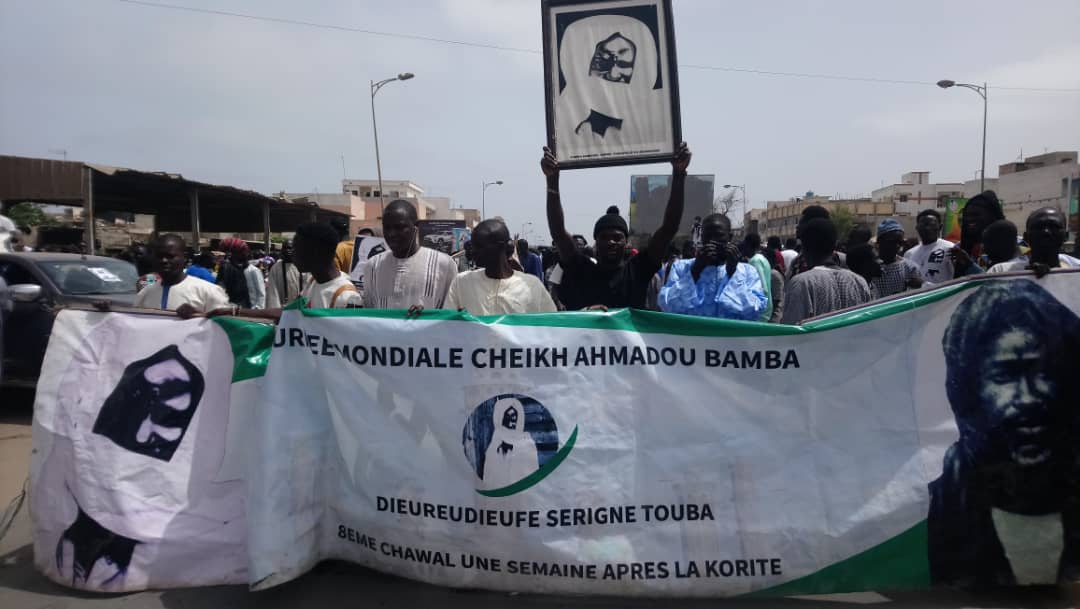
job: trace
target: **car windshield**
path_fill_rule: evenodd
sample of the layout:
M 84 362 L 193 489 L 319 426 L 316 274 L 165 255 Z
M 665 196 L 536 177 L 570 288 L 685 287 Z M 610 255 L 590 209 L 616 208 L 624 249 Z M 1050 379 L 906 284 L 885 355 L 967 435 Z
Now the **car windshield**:
M 134 294 L 138 277 L 135 266 L 122 260 L 102 259 L 83 260 L 57 261 L 39 262 L 40 266 L 63 293 L 74 295 L 103 294 Z

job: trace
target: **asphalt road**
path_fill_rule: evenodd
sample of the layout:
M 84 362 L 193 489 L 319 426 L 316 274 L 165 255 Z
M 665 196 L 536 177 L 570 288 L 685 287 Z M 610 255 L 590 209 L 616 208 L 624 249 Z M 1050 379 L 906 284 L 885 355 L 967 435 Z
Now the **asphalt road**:
M 219 607 L 238 608 L 371 608 L 446 607 L 468 609 L 511 607 L 515 609 L 672 607 L 694 609 L 701 607 L 806 609 L 815 608 L 840 609 L 868 605 L 886 608 L 1019 608 L 1058 609 L 1080 605 L 1080 586 L 993 590 L 976 592 L 949 590 L 879 594 L 873 593 L 775 599 L 739 599 L 704 601 L 640 600 L 533 596 L 443 589 L 384 575 L 344 563 L 325 563 L 300 579 L 264 592 L 249 592 L 245 586 L 226 586 L 137 593 L 122 595 L 96 595 L 70 591 L 47 580 L 33 569 L 28 505 L 24 504 L 7 535 L 0 540 L 0 609 L 124 608 L 129 609 L 157 608 L 186 609 Z M 0 392 L 0 506 L 5 507 L 18 495 L 28 475 L 31 441 L 32 392 Z

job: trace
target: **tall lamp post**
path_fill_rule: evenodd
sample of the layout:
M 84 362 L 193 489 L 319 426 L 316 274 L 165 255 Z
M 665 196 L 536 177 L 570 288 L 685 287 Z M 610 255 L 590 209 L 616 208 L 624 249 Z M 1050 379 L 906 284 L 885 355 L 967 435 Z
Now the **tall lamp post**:
M 937 85 L 945 90 L 952 87 L 960 87 L 967 88 L 974 91 L 981 96 L 984 102 L 982 144 L 982 158 L 980 184 L 980 192 L 985 191 L 985 171 L 986 149 L 987 108 L 988 85 L 984 82 L 981 86 L 973 84 L 961 83 L 946 79 L 938 81 Z
M 523 239 L 527 239 L 526 227 L 531 227 L 533 223 L 531 222 L 524 222 L 522 226 L 521 230 L 519 234 L 519 238 Z
M 497 180 L 492 182 L 483 182 L 482 191 L 482 216 L 481 220 L 487 220 L 486 209 L 486 190 L 489 186 L 496 185 L 502 185 L 505 183 L 501 180 Z
M 746 209 L 746 185 L 739 185 L 725 184 L 723 187 L 727 189 L 729 188 L 738 189 L 742 189 L 742 209 L 743 215 L 745 215 Z M 742 226 L 742 218 L 740 215 L 740 226 Z
M 382 80 L 377 82 L 373 81 L 370 82 L 371 92 L 371 101 L 373 129 L 377 166 L 378 184 L 381 207 L 384 207 L 384 201 L 383 188 L 381 174 L 381 163 L 379 155 L 379 151 L 375 107 L 374 100 L 377 92 L 385 85 L 395 81 L 405 81 L 413 78 L 414 74 L 406 72 L 398 75 L 398 76 Z

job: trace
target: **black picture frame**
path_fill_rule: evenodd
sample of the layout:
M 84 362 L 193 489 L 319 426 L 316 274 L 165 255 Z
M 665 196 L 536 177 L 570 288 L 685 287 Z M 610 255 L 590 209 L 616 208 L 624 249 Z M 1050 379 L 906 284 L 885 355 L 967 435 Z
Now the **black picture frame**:
M 560 159 L 556 129 L 555 100 L 561 91 L 557 90 L 556 79 L 563 80 L 561 70 L 557 74 L 552 65 L 559 62 L 557 33 L 552 28 L 552 10 L 575 6 L 585 13 L 605 14 L 603 5 L 611 5 L 613 0 L 542 0 L 541 4 L 547 144 L 558 159 L 560 169 L 570 169 L 670 162 L 682 141 L 681 118 L 678 77 L 678 69 L 671 0 L 635 0 L 626 3 L 635 6 L 655 7 L 662 16 L 664 40 L 666 48 L 660 48 L 659 33 L 655 31 L 659 66 L 657 81 L 666 83 L 670 99 L 671 140 L 671 153 L 624 155 L 612 158 L 579 160 Z M 617 9 L 610 14 L 627 14 Z

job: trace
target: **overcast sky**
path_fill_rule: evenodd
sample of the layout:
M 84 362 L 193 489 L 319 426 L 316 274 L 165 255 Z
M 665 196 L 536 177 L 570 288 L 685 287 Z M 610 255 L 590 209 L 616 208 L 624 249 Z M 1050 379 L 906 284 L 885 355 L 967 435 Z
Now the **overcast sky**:
M 504 215 L 514 232 L 530 221 L 533 242 L 548 242 L 544 218 L 544 183 L 537 164 L 546 137 L 541 55 L 146 7 L 112 0 L 0 0 L 0 153 L 57 158 L 63 148 L 69 159 L 180 173 L 189 178 L 269 192 L 340 192 L 343 153 L 349 178 L 375 178 L 368 82 L 410 70 L 417 78 L 385 87 L 376 98 L 384 179 L 412 179 L 433 195 L 451 197 L 454 203 L 479 208 L 482 181 L 505 180 L 505 185 L 488 189 L 488 215 Z M 987 176 L 995 177 L 997 165 L 1044 150 L 1080 150 L 1080 94 L 995 90 L 994 86 L 1080 88 L 1080 1 L 925 1 L 717 2 L 710 0 L 673 1 L 679 64 L 934 82 L 942 78 L 991 84 Z M 973 179 L 980 162 L 981 100 L 971 91 L 930 86 L 774 76 L 684 67 L 679 73 L 684 136 L 694 154 L 690 172 L 716 174 L 717 183 L 746 183 L 752 207 L 805 193 L 864 195 L 910 170 L 930 170 L 933 182 Z M 404 2 L 325 0 L 170 0 L 173 4 L 381 31 L 528 49 L 541 48 L 539 0 L 420 0 Z M 667 164 L 564 172 L 562 188 L 571 230 L 591 234 L 592 221 L 612 203 L 626 211 L 631 174 L 670 172 Z

